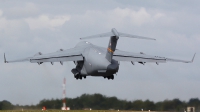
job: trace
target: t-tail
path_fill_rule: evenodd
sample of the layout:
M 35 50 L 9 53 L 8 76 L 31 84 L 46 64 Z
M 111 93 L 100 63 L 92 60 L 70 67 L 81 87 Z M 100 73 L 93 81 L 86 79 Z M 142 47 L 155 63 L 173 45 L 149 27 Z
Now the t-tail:
M 117 44 L 117 40 L 118 42 L 119 37 L 125 37 L 134 38 L 143 39 L 154 40 L 156 39 L 141 36 L 133 35 L 119 32 L 114 28 L 110 31 L 112 32 L 104 33 L 100 34 L 86 37 L 80 38 L 81 39 L 86 39 L 97 38 L 106 37 L 110 37 L 110 39 L 107 50 L 106 56 L 105 58 L 109 61 L 111 62 L 113 55 L 113 54 L 115 51 Z

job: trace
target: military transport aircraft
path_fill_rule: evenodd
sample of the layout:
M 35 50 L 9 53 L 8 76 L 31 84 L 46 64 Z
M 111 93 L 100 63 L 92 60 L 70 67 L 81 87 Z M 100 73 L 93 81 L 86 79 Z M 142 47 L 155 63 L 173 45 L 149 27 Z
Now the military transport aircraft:
M 192 63 L 194 59 L 195 55 L 195 53 L 191 61 L 187 61 L 162 57 L 154 56 L 147 55 L 141 52 L 142 53 L 134 53 L 117 50 L 116 47 L 119 37 L 126 37 L 142 39 L 154 40 L 156 39 L 151 38 L 128 34 L 119 32 L 114 28 L 110 32 L 91 36 L 82 38 L 79 39 L 86 39 L 102 37 L 110 37 L 110 40 L 107 48 L 97 46 L 90 43 L 86 41 L 83 41 L 79 43 L 73 48 L 65 50 L 61 49 L 59 51 L 47 54 L 43 54 L 40 52 L 31 57 L 26 58 L 12 61 L 7 61 L 4 53 L 4 62 L 6 63 L 17 62 L 28 61 L 32 63 L 38 63 L 39 65 L 45 62 L 49 62 L 53 65 L 54 62 L 59 62 L 62 66 L 64 61 L 73 61 L 75 64 L 77 66 L 70 71 L 74 74 L 74 78 L 79 79 L 86 78 L 86 76 L 101 76 L 108 79 L 114 79 L 114 74 L 118 73 L 119 67 L 119 62 L 122 61 L 130 61 L 134 66 L 135 62 L 137 62 L 144 65 L 146 63 L 153 62 L 157 64 L 162 63 L 169 61 L 177 62 Z

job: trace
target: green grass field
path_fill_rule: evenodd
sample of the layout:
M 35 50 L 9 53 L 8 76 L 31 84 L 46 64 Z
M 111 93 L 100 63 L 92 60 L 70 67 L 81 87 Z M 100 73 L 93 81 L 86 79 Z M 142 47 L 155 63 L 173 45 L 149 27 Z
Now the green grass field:
M 70 110 L 67 112 L 150 112 L 148 111 L 132 111 L 120 110 L 122 111 L 114 110 L 90 110 L 92 111 L 88 110 Z M 64 112 L 61 110 L 44 110 L 46 111 L 38 110 L 23 110 L 23 112 Z M 1 111 L 0 109 L 0 112 L 22 112 L 22 110 L 3 110 Z M 157 111 L 150 111 L 153 112 L 159 112 Z M 164 112 L 168 112 L 166 111 L 161 111 Z

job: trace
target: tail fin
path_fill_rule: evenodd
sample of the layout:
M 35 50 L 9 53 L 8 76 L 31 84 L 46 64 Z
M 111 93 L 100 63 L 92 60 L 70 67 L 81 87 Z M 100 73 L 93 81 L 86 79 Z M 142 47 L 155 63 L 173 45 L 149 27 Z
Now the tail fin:
M 115 36 L 111 36 L 110 39 L 108 46 L 106 55 L 106 59 L 110 62 L 111 62 L 113 55 L 114 52 L 116 48 L 117 42 L 119 38 L 120 37 Z
M 117 42 L 117 41 L 119 38 L 120 37 L 126 37 L 133 38 L 144 39 L 153 40 L 157 40 L 155 39 L 146 37 L 134 35 L 128 34 L 117 32 L 118 31 L 114 28 L 110 31 L 112 32 L 104 33 L 100 34 L 87 37 L 79 38 L 82 39 L 86 39 L 97 38 L 106 37 L 110 37 L 109 45 L 108 46 L 107 50 L 106 59 L 111 62 L 113 54 L 116 48 Z

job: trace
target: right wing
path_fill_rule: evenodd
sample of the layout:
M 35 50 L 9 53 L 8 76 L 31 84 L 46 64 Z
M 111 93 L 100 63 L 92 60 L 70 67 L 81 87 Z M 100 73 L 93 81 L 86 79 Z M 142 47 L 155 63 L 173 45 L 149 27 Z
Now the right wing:
M 61 50 L 53 53 L 45 54 L 41 54 L 40 52 L 37 54 L 35 56 L 22 59 L 15 60 L 9 61 L 6 60 L 5 53 L 4 56 L 4 62 L 7 63 L 17 62 L 30 61 L 32 63 L 36 63 L 40 64 L 44 62 L 60 62 L 62 63 L 64 61 L 78 61 L 83 60 L 83 58 L 82 54 L 83 48 L 73 48 L 71 49 L 65 50 Z
M 164 58 L 166 57 L 153 56 L 147 55 L 143 53 L 135 53 L 127 52 L 119 50 L 116 50 L 113 55 L 113 59 L 117 60 L 118 61 L 126 61 L 137 62 L 142 63 L 151 62 L 160 63 L 164 63 L 168 61 L 175 62 L 191 63 L 193 62 L 195 55 L 195 53 L 191 61 L 180 60 L 178 59 Z
M 162 57 L 153 56 L 147 55 L 143 53 L 134 53 L 118 50 L 116 50 L 113 55 L 113 59 L 114 59 L 118 61 L 126 61 L 139 62 L 143 63 L 150 62 L 165 63 L 166 62 L 166 58 Z

